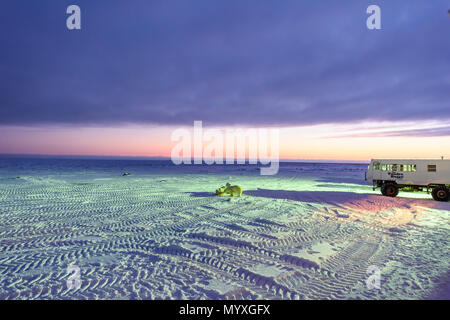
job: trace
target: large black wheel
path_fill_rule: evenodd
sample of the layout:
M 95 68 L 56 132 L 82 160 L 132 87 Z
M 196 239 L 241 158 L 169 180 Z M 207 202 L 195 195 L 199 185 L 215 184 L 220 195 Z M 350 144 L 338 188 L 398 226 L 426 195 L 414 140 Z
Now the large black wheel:
M 434 200 L 439 201 L 449 201 L 450 197 L 450 191 L 447 187 L 443 186 L 438 186 L 432 189 L 432 196 Z
M 399 191 L 398 187 L 395 183 L 391 183 L 387 182 L 389 183 L 384 183 L 381 187 L 381 191 L 384 196 L 395 197 L 397 196 Z

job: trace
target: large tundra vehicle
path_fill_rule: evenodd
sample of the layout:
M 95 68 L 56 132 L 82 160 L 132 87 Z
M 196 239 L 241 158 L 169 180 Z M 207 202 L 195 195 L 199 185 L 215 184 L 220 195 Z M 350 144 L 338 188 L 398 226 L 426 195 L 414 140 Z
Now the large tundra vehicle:
M 385 196 L 394 197 L 398 195 L 399 190 L 406 191 L 431 191 L 433 199 L 439 201 L 449 201 L 450 197 L 450 160 L 437 159 L 372 159 L 365 177 L 366 181 L 372 181 L 374 190 L 381 187 L 381 193 Z

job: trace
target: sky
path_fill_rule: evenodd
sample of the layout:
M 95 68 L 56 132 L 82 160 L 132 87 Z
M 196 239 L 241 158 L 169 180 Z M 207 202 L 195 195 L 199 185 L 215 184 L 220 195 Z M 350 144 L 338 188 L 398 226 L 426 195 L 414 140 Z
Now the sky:
M 450 20 L 448 0 L 347 1 L 191 0 L 137 0 L 125 1 L 3 0 L 0 5 L 0 153 L 148 156 L 169 156 L 172 147 L 171 134 L 177 128 L 192 128 L 194 120 L 201 120 L 206 127 L 224 129 L 232 127 L 253 128 L 278 128 L 280 132 L 280 158 L 292 159 L 364 160 L 383 157 L 450 157 Z M 381 7 L 381 30 L 370 30 L 366 27 L 367 7 L 373 3 Z M 71 3 L 81 7 L 81 30 L 68 30 L 66 9 Z

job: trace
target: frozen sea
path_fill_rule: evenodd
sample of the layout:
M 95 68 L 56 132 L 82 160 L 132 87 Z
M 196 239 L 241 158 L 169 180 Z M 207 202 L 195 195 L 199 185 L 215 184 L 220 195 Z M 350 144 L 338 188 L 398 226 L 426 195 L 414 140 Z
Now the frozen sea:
M 164 160 L 129 160 L 39 159 L 7 157 L 0 160 L 0 299 L 449 299 L 450 263 L 449 249 L 450 203 L 437 203 L 424 193 L 402 193 L 395 199 L 382 196 L 364 181 L 365 164 L 313 163 L 281 163 L 279 173 L 273 176 L 261 176 L 257 165 L 176 165 Z M 241 198 L 217 197 L 213 191 L 228 182 L 242 186 L 244 191 Z M 379 275 L 379 282 L 373 282 L 373 274 Z

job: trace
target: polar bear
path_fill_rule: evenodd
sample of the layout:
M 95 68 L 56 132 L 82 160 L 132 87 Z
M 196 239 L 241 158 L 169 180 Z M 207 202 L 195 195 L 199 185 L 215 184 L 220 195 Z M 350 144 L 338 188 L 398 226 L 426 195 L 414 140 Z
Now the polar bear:
M 223 196 L 227 194 L 231 196 L 232 197 L 234 197 L 235 193 L 238 197 L 241 197 L 242 193 L 242 189 L 241 187 L 237 185 L 233 186 L 232 187 L 230 183 L 227 183 L 226 186 L 224 186 L 216 190 L 216 195 L 221 196 Z
M 223 186 L 218 189 L 216 189 L 215 194 L 219 196 L 224 196 L 225 194 L 225 192 L 226 186 Z

